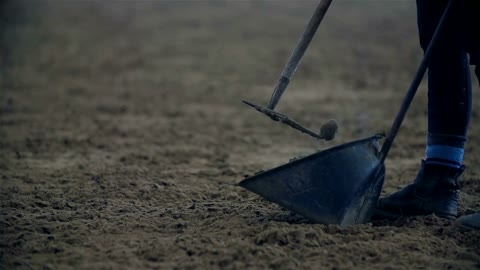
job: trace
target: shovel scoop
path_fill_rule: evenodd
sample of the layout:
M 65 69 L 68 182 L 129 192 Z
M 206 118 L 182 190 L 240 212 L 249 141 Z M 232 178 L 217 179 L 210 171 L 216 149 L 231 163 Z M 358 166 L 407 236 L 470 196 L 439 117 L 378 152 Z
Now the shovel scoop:
M 380 150 L 379 140 L 382 136 L 378 135 L 373 137 L 341 145 L 294 161 L 243 180 L 239 185 L 259 195 L 292 211 L 307 217 L 316 222 L 326 224 L 339 224 L 344 226 L 366 222 L 372 214 L 372 210 L 380 193 L 383 183 L 385 172 L 385 168 L 378 155 Z

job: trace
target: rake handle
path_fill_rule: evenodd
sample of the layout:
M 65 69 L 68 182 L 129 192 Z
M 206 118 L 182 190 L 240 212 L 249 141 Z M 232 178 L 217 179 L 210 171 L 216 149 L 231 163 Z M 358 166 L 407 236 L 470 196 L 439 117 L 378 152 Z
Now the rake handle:
M 427 69 L 431 61 L 432 56 L 432 52 L 438 42 L 439 37 L 443 29 L 446 22 L 448 16 L 455 0 L 450 0 L 447 5 L 443 14 L 437 26 L 433 36 L 413 80 L 403 101 L 400 110 L 397 115 L 391 128 L 389 133 L 386 138 L 381 150 L 380 155 L 381 163 L 384 162 L 390 150 L 394 140 L 396 136 L 414 97 L 422 80 Z
M 309 45 L 314 36 L 330 5 L 333 0 L 321 0 L 306 27 L 304 32 L 298 42 L 283 70 L 280 78 L 276 87 L 273 92 L 272 96 L 268 105 L 268 109 L 274 110 L 280 99 L 287 87 Z

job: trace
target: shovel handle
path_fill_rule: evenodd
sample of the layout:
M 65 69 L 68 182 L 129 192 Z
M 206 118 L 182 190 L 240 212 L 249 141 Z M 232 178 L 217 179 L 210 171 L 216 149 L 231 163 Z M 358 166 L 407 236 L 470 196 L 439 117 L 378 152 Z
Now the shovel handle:
M 280 99 L 286 89 L 302 58 L 315 34 L 329 7 L 332 1 L 333 0 L 321 0 L 306 27 L 304 32 L 298 42 L 283 70 L 281 76 L 275 89 L 274 90 L 267 109 L 274 110 Z
M 437 26 L 433 36 L 413 80 L 403 101 L 400 110 L 397 115 L 392 126 L 390 131 L 386 138 L 381 150 L 380 155 L 381 164 L 384 162 L 390 150 L 394 140 L 404 119 L 406 114 L 415 95 L 420 84 L 429 65 L 431 61 L 432 55 L 432 51 L 434 50 L 448 17 L 453 4 L 455 0 L 450 0 L 447 5 L 443 14 Z

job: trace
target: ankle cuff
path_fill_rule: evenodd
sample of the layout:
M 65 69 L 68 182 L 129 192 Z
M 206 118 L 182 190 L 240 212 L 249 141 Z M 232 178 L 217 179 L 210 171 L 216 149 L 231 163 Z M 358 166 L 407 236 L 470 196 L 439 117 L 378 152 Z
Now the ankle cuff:
M 457 164 L 460 165 L 463 163 L 464 155 L 464 149 L 445 145 L 428 145 L 426 151 L 427 162 L 428 161 L 443 161 L 447 163 Z

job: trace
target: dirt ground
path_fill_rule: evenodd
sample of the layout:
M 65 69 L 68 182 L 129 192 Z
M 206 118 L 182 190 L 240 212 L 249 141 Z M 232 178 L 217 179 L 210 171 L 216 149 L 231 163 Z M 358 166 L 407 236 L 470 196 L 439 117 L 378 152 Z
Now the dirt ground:
M 390 222 L 383 221 L 348 227 L 314 224 L 239 187 L 238 183 L 247 175 L 285 163 L 291 158 L 388 131 L 420 59 L 413 1 L 334 1 L 294 80 L 277 109 L 315 130 L 327 119 L 336 118 L 340 124 L 339 135 L 330 143 L 319 142 L 268 119 L 241 103 L 243 98 L 266 104 L 286 60 L 315 5 L 314 1 L 101 1 L 16 1 L 2 1 L 0 96 L 0 269 L 266 269 L 480 269 L 480 232 L 461 232 L 452 222 L 432 216 L 411 218 Z M 426 134 L 426 91 L 423 83 L 387 161 L 387 174 L 383 194 L 396 191 L 414 177 L 424 150 Z M 480 146 L 478 105 L 475 101 L 466 161 L 468 168 L 462 179 L 461 215 L 480 210 Z

